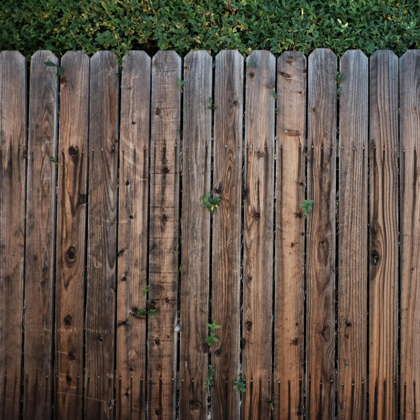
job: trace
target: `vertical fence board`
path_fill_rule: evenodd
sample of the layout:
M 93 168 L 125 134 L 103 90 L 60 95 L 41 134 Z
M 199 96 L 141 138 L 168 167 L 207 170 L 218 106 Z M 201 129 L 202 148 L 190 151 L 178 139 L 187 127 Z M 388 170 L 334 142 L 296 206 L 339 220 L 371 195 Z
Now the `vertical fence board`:
M 197 51 L 188 53 L 184 60 L 183 136 L 182 158 L 183 162 L 182 203 L 181 294 L 180 370 L 181 387 L 180 400 L 180 418 L 191 419 L 201 419 L 207 417 L 207 393 L 204 387 L 204 383 L 208 366 L 208 347 L 205 341 L 208 334 L 209 285 L 210 229 L 210 214 L 208 210 L 200 207 L 201 197 L 207 194 L 211 187 L 211 134 L 212 111 L 209 107 L 209 97 L 212 97 L 212 58 L 207 51 Z M 213 220 L 217 224 L 217 213 Z M 214 350 L 215 345 L 210 350 Z
M 400 137 L 401 141 L 400 156 L 401 167 L 400 176 L 400 209 L 401 275 L 401 351 L 400 408 L 404 419 L 415 419 L 419 413 L 420 407 L 420 306 L 418 285 L 420 278 L 419 264 L 420 258 L 420 245 L 417 234 L 420 230 L 420 217 L 419 182 L 420 165 L 417 153 L 420 148 L 420 124 L 419 111 L 420 107 L 418 87 L 420 83 L 420 51 L 408 51 L 401 57 L 399 77 L 400 83 Z
M 246 380 L 247 391 L 244 395 L 243 414 L 245 419 L 256 419 L 269 418 L 271 414 L 272 340 L 273 267 L 274 166 L 275 98 L 274 100 L 276 62 L 274 56 L 267 51 L 255 51 L 248 58 L 247 63 L 256 63 L 252 66 L 247 66 L 246 96 L 245 139 L 247 150 L 245 161 L 244 246 L 243 324 L 243 369 Z
M 376 51 L 370 59 L 370 130 L 369 153 L 370 181 L 370 203 L 369 232 L 370 238 L 369 275 L 369 411 L 371 418 L 386 419 L 394 419 L 396 414 L 397 383 L 397 350 L 398 283 L 398 114 L 398 57 L 390 51 Z
M 88 229 L 87 284 L 86 311 L 86 348 L 85 359 L 86 363 L 85 384 L 85 418 L 106 419 L 113 418 L 114 403 L 113 399 L 114 377 L 115 316 L 116 268 L 117 246 L 117 181 L 118 159 L 118 90 L 119 84 L 117 75 L 118 69 L 114 53 L 103 51 L 95 54 L 91 59 L 90 79 L 89 130 L 89 168 Z
M 57 387 L 55 394 L 55 417 L 59 419 L 76 420 L 82 418 L 83 400 L 83 358 L 85 261 L 87 181 L 89 70 L 89 57 L 81 52 L 67 52 L 62 60 L 63 74 L 60 79 L 60 122 L 58 159 L 59 163 L 59 178 L 57 198 L 56 294 L 56 355 L 55 372 Z
M 313 209 L 308 216 L 307 255 L 307 405 L 310 418 L 329 419 L 334 418 L 335 408 L 335 258 L 336 246 L 335 242 L 336 194 L 335 180 L 336 172 L 336 125 L 337 91 L 334 71 L 338 68 L 336 57 L 329 49 L 317 49 L 309 56 L 308 91 L 308 195 L 307 199 L 314 200 Z
M 58 64 L 58 60 L 50 51 L 38 51 L 32 58 L 31 66 L 29 114 L 27 201 L 25 270 L 24 355 L 24 402 L 23 419 L 45 419 L 50 417 L 51 410 L 52 372 L 51 365 L 52 359 L 53 295 L 55 220 L 55 200 L 56 166 L 50 162 L 50 156 L 56 157 L 58 84 L 57 69 L 53 67 L 47 67 L 44 63 L 48 61 Z
M 277 131 L 276 221 L 275 323 L 275 350 L 273 388 L 274 386 L 274 418 L 297 418 L 303 415 L 304 337 L 304 292 L 305 224 L 302 210 L 299 206 L 305 196 L 305 157 L 304 153 L 306 129 L 306 83 L 307 65 L 305 56 L 296 52 L 286 52 L 279 57 L 277 63 L 277 86 L 278 100 Z
M 338 344 L 339 348 L 338 361 L 339 372 L 338 385 L 339 404 L 338 409 L 339 419 L 365 419 L 367 411 L 367 311 L 367 244 L 368 196 L 367 190 L 368 172 L 367 162 L 368 152 L 368 58 L 360 51 L 346 51 L 340 62 L 340 70 L 342 74 L 339 123 L 339 156 L 340 160 L 339 175 L 339 213 L 338 248 L 339 252 L 338 269 L 339 280 L 338 285 Z
M 240 418 L 239 397 L 232 388 L 239 373 L 240 325 L 240 281 L 241 259 L 241 188 L 242 174 L 243 86 L 244 59 L 238 51 L 221 51 L 216 58 L 215 81 L 215 102 L 217 106 L 214 115 L 214 159 L 213 190 L 220 198 L 221 205 L 213 222 L 212 307 L 212 316 L 222 327 L 218 332 L 219 343 L 211 364 L 215 366 L 215 380 L 211 396 L 211 404 L 212 418 L 216 420 L 233 419 Z
M 130 51 L 129 55 L 123 58 L 123 65 L 121 95 L 121 105 L 119 203 L 118 247 L 120 251 L 118 262 L 117 322 L 116 389 L 117 419 L 145 419 L 146 350 L 147 346 L 146 335 L 146 317 L 136 317 L 138 309 L 145 308 L 147 299 L 142 290 L 146 290 L 147 278 L 148 183 L 149 175 L 149 150 L 151 59 L 146 53 L 139 51 Z
M 0 417 L 14 419 L 19 418 L 22 345 L 23 288 L 24 264 L 25 204 L 25 175 L 26 163 L 24 152 L 26 147 L 27 111 L 26 91 L 27 87 L 26 76 L 26 59 L 18 52 L 2 52 L 0 56 Z
M 149 295 L 151 307 L 157 309 L 157 317 L 149 316 L 148 359 L 148 406 L 150 419 L 174 419 L 176 414 L 176 362 L 177 334 L 175 330 L 177 321 L 178 265 L 177 251 L 179 236 L 179 161 L 180 139 L 181 95 L 176 79 L 181 79 L 181 59 L 174 51 L 160 51 L 152 58 L 152 97 L 151 120 L 150 199 L 149 268 L 150 290 Z

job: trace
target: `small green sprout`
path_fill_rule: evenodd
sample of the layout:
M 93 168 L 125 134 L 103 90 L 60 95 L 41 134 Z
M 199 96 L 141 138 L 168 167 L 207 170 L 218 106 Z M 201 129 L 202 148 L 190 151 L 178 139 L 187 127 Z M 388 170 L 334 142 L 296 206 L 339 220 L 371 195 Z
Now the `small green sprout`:
M 273 90 L 272 93 L 272 95 L 276 101 L 278 99 L 278 95 L 277 95 L 276 91 Z
M 178 87 L 179 87 L 180 92 L 183 93 L 184 81 L 178 78 L 177 77 L 177 82 L 175 86 Z
M 152 315 L 156 317 L 157 311 L 157 309 L 149 309 L 145 308 L 147 309 L 142 309 L 138 310 L 137 314 L 135 315 L 138 317 L 142 315 Z
M 147 295 L 147 293 L 148 293 L 150 289 L 150 285 L 146 285 L 145 289 L 142 291 L 143 295 Z
M 210 390 L 213 385 L 214 387 L 214 380 L 215 370 L 215 366 L 213 365 L 209 365 L 205 383 L 205 388 L 208 393 L 210 393 Z
M 58 161 L 52 156 L 50 156 L 50 162 L 54 163 L 57 168 L 58 166 Z
M 52 62 L 48 61 L 43 63 L 49 67 L 56 67 L 57 69 L 57 74 L 55 74 L 59 77 L 61 76 L 64 70 L 63 67 L 60 66 Z
M 251 62 L 251 61 L 247 63 L 247 67 L 252 67 L 256 66 L 256 63 L 255 62 Z
M 213 100 L 210 96 L 208 99 L 210 106 L 208 106 L 208 109 L 213 110 L 217 109 L 218 107 L 213 104 Z
M 234 387 L 233 387 L 237 395 L 238 394 L 246 391 L 245 376 L 241 373 L 240 372 L 238 380 L 235 383 Z
M 207 324 L 207 325 L 210 330 L 209 335 L 205 340 L 209 347 L 214 343 L 218 342 L 219 341 L 217 337 L 215 337 L 215 331 L 220 328 L 221 328 L 221 326 L 216 324 L 216 320 L 215 322 L 214 320 L 212 324 Z
M 299 205 L 302 209 L 305 216 L 305 218 L 306 218 L 309 212 L 312 211 L 312 207 L 314 202 L 314 200 L 302 200 L 304 201 L 300 204 Z
M 200 207 L 206 208 L 210 211 L 211 215 L 215 214 L 220 204 L 220 199 L 221 198 L 217 197 L 212 198 L 209 191 L 205 196 L 201 197 L 204 203 L 200 204 Z

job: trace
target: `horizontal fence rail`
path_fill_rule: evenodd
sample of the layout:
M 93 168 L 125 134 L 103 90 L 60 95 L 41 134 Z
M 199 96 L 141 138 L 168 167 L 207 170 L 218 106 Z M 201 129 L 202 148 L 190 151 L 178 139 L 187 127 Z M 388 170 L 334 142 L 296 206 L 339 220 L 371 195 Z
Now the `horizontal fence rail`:
M 114 53 L 102 50 L 90 58 L 82 52 L 68 52 L 60 61 L 51 51 L 38 51 L 29 62 L 17 51 L 4 51 L 0 55 L 0 419 L 86 419 L 216 419 L 416 419 L 420 414 L 420 160 L 416 157 L 420 141 L 420 51 L 407 51 L 400 59 L 391 51 L 376 51 L 369 59 L 359 50 L 348 51 L 339 59 L 328 49 L 316 49 L 308 58 L 298 52 L 286 52 L 276 59 L 269 51 L 255 51 L 245 60 L 238 51 L 224 50 L 214 58 L 206 51 L 191 51 L 183 60 L 173 51 L 160 51 L 152 58 L 142 51 L 131 51 L 119 65 Z

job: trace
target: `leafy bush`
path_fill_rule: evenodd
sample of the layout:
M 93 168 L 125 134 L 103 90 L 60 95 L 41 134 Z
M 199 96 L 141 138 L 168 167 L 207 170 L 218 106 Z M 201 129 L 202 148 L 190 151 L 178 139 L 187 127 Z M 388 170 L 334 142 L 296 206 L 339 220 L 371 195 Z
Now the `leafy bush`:
M 88 55 L 100 50 L 112 50 L 121 58 L 129 49 L 145 50 L 151 55 L 160 49 L 174 49 L 182 56 L 193 49 L 205 49 L 215 54 L 222 49 L 237 49 L 246 56 L 255 49 L 267 49 L 278 55 L 287 50 L 299 50 L 306 54 L 318 47 L 329 47 L 339 56 L 349 49 L 359 48 L 369 55 L 377 49 L 390 49 L 401 55 L 408 49 L 417 48 L 420 38 L 419 20 L 420 14 L 420 2 L 412 0 L 330 0 L 239 0 L 235 1 L 211 0 L 3 0 L 0 10 L 0 50 L 15 49 L 28 56 L 40 49 L 50 49 L 60 56 L 68 50 L 83 49 Z

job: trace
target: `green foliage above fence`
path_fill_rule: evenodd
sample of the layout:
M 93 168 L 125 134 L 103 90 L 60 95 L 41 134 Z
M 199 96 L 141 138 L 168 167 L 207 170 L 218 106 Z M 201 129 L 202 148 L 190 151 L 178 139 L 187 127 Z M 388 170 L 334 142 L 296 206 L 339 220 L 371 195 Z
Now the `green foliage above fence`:
M 106 49 L 113 50 L 121 58 L 129 49 L 140 49 L 152 54 L 160 49 L 173 49 L 182 55 L 193 49 L 204 49 L 216 53 L 222 49 L 236 49 L 246 55 L 255 49 L 266 49 L 278 54 L 288 50 L 299 50 L 306 54 L 318 47 L 329 47 L 339 56 L 348 49 L 360 49 L 369 55 L 378 49 L 391 49 L 400 55 L 408 49 L 416 48 L 420 40 L 419 18 L 420 14 L 420 1 L 350 0 L 317 1 L 301 0 L 243 0 L 239 1 L 205 0 L 5 0 L 0 10 L 0 50 L 19 50 L 28 56 L 40 49 L 50 49 L 60 56 L 68 50 L 82 49 L 89 54 Z

